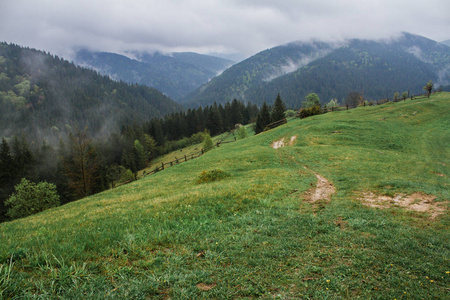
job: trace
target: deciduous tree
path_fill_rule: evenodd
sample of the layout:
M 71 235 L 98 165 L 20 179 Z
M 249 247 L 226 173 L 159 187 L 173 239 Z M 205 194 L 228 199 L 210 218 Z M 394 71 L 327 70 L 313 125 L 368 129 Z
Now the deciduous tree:
M 29 181 L 27 179 L 23 178 L 19 184 L 15 186 L 15 191 L 5 203 L 7 205 L 8 209 L 7 215 L 14 219 L 28 216 L 56 206 L 60 206 L 60 200 L 56 190 L 56 186 L 53 184 L 45 182 L 41 182 L 37 184 Z
M 99 166 L 97 153 L 91 141 L 87 136 L 86 128 L 82 131 L 77 128 L 74 133 L 69 134 L 69 149 L 66 157 L 63 157 L 62 162 L 65 175 L 68 177 L 68 186 L 72 189 L 74 194 L 78 199 L 89 195 L 94 192 L 99 179 L 98 172 Z
M 427 91 L 428 95 L 428 99 L 430 96 L 434 85 L 432 81 L 430 80 L 423 88 L 426 92 Z
M 305 98 L 305 100 L 302 104 L 302 108 L 310 108 L 315 106 L 319 106 L 320 108 L 320 103 L 318 95 L 314 93 L 310 93 Z

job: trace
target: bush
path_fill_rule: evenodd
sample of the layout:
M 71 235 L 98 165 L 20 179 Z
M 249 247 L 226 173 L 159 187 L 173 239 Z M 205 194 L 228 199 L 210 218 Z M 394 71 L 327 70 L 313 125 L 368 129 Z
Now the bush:
M 304 118 L 315 115 L 318 115 L 322 113 L 321 108 L 320 106 L 311 106 L 313 107 L 305 108 L 300 109 L 299 113 L 299 117 L 302 118 Z
M 15 192 L 5 201 L 5 205 L 8 207 L 7 215 L 14 219 L 29 216 L 53 207 L 56 207 L 60 205 L 60 199 L 57 193 L 55 185 L 47 182 L 41 182 L 37 184 L 29 181 L 27 179 L 23 178 L 19 184 L 15 186 Z
M 290 109 L 288 110 L 287 110 L 284 112 L 285 118 L 292 117 L 293 117 L 297 114 L 296 113 L 294 110 Z
M 237 134 L 239 139 L 243 139 L 247 137 L 247 132 L 245 127 L 243 126 L 242 125 L 239 129 Z
M 211 138 L 209 134 L 207 136 L 206 134 L 203 142 L 203 147 L 205 151 L 208 151 L 212 149 L 213 147 L 213 143 Z
M 221 180 L 227 177 L 229 177 L 229 174 L 219 169 L 216 169 L 208 171 L 203 171 L 199 176 L 196 181 L 197 184 L 212 182 Z

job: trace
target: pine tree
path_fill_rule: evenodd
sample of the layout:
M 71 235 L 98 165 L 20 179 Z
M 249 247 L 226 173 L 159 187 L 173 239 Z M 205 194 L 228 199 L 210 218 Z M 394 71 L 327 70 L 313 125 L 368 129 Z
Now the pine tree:
M 271 119 L 270 115 L 269 108 L 265 102 L 264 102 L 261 110 L 257 117 L 257 120 L 255 126 L 255 134 L 257 134 L 264 131 L 265 127 L 269 124 L 270 124 Z
M 0 146 L 0 222 L 5 221 L 6 219 L 6 209 L 4 203 L 9 196 L 14 190 L 14 182 L 13 180 L 15 176 L 14 173 L 13 158 L 11 154 L 10 148 L 4 137 Z
M 221 115 L 218 109 L 217 104 L 215 104 L 215 105 L 211 107 L 209 112 L 208 115 L 208 124 L 207 128 L 209 129 L 212 136 L 214 136 L 223 132 L 223 125 Z
M 234 99 L 231 104 L 231 122 L 232 122 L 231 126 L 234 128 L 235 125 L 238 124 L 242 124 L 243 122 L 243 118 L 241 104 L 243 103 L 241 103 L 235 99 Z
M 270 121 L 275 122 L 284 119 L 285 117 L 284 113 L 286 109 L 285 105 L 282 100 L 279 93 L 278 94 L 275 100 L 274 105 L 271 116 L 272 120 Z

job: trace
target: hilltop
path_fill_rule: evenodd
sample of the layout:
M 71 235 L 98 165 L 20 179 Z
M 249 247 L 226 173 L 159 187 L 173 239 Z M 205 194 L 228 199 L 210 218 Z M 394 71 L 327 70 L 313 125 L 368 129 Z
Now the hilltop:
M 292 121 L 275 129 L 221 146 L 200 157 L 123 186 L 26 218 L 0 224 L 0 297 L 112 298 L 257 298 L 383 298 L 446 298 L 450 281 L 448 266 L 450 254 L 449 182 L 450 170 L 450 93 L 435 93 L 429 99 L 411 100 L 331 113 Z M 197 183 L 206 175 L 222 174 L 217 181 Z

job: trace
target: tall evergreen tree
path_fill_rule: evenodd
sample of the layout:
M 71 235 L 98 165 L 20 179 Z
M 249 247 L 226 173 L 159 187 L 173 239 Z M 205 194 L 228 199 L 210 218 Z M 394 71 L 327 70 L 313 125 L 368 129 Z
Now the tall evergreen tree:
M 231 104 L 231 120 L 233 128 L 236 124 L 242 124 L 243 122 L 242 108 L 241 105 L 242 103 L 234 99 Z
M 211 107 L 208 116 L 208 126 L 207 126 L 210 131 L 211 135 L 214 136 L 221 133 L 223 129 L 222 119 L 216 103 L 215 105 Z
M 260 112 L 258 115 L 257 120 L 255 126 L 255 133 L 257 134 L 263 131 L 268 124 L 270 124 L 271 118 L 269 108 L 265 102 L 264 102 Z
M 6 219 L 6 209 L 4 203 L 9 196 L 14 190 L 14 182 L 13 180 L 15 176 L 14 173 L 14 169 L 13 158 L 11 154 L 10 147 L 4 137 L 0 146 L 0 222 L 5 221 Z
M 282 100 L 280 95 L 279 92 L 275 100 L 274 105 L 271 116 L 272 122 L 275 122 L 284 119 L 285 117 L 284 113 L 286 109 L 285 105 Z

